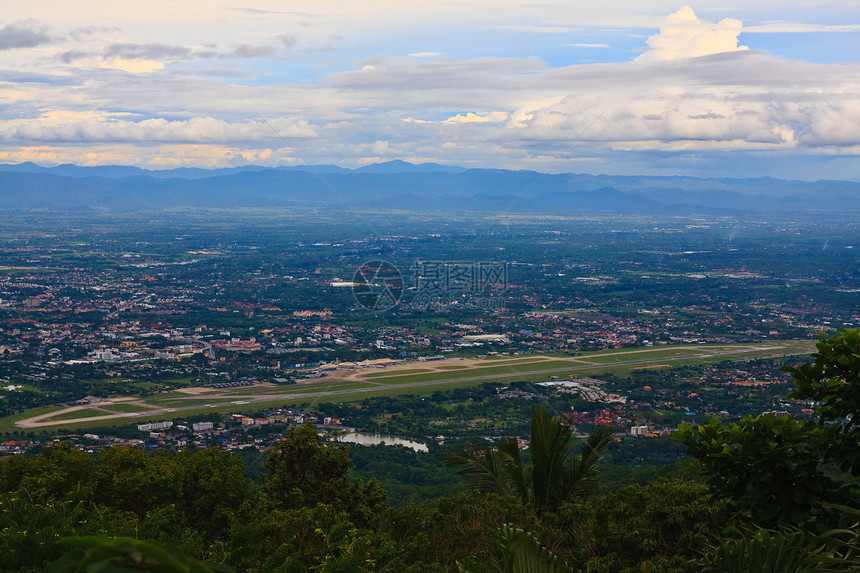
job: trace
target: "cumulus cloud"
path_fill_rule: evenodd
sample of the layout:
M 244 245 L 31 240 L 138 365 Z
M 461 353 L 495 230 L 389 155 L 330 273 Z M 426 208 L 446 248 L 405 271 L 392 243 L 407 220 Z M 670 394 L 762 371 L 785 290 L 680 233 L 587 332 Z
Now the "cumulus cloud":
M 40 25 L 32 19 L 24 22 L 6 24 L 0 28 L 0 50 L 6 50 L 20 48 L 29 48 L 53 42 L 54 38 L 49 34 L 46 27 Z
M 726 18 L 715 24 L 700 20 L 689 6 L 685 6 L 678 11 L 668 16 L 661 26 L 659 33 L 648 38 L 647 43 L 650 48 L 637 59 L 641 61 L 662 61 L 703 56 L 749 49 L 738 44 L 738 37 L 743 27 L 742 21 L 731 18 Z
M 378 140 L 373 144 L 372 149 L 373 153 L 377 155 L 383 155 L 389 152 L 389 141 L 384 141 Z
M 860 154 L 860 63 L 826 64 L 772 57 L 764 50 L 747 50 L 738 44 L 739 33 L 749 31 L 738 20 L 703 21 L 687 7 L 666 18 L 659 32 L 646 41 L 608 23 L 588 35 L 538 36 L 578 31 L 570 17 L 547 17 L 545 27 L 502 11 L 495 22 L 484 18 L 474 24 L 478 34 L 519 38 L 522 42 L 497 45 L 472 40 L 467 51 L 452 39 L 443 53 L 417 51 L 438 48 L 438 37 L 413 37 L 398 30 L 397 43 L 383 35 L 395 26 L 377 26 L 381 40 L 361 49 L 353 34 L 366 33 L 343 24 L 351 48 L 318 57 L 304 48 L 302 61 L 265 61 L 297 46 L 297 37 L 283 33 L 301 25 L 232 13 L 226 34 L 201 29 L 177 36 L 170 25 L 150 35 L 122 20 L 122 31 L 103 39 L 84 29 L 59 47 L 55 61 L 77 65 L 74 72 L 46 64 L 43 51 L 17 52 L 0 73 L 0 99 L 11 104 L 0 108 L 0 153 L 22 161 L 24 150 L 45 162 L 142 162 L 150 166 L 260 163 L 282 164 L 290 159 L 283 141 L 253 113 L 258 110 L 267 117 L 306 118 L 270 120 L 271 126 L 312 162 L 351 165 L 368 158 L 409 158 L 467 165 L 564 166 L 608 164 L 606 170 L 652 170 L 649 160 L 659 157 L 663 164 L 738 151 L 754 151 L 757 157 L 836 154 Z M 578 39 L 594 43 L 566 44 L 611 61 L 579 65 L 561 65 L 560 46 Z M 611 45 L 620 49 L 634 42 L 648 49 L 637 61 L 616 62 L 621 50 L 598 50 Z M 810 26 L 758 21 L 756 32 L 810 30 Z M 324 32 L 302 30 L 301 42 L 339 30 L 336 16 L 331 17 Z M 494 24 L 510 24 L 511 35 L 486 31 Z M 254 21 L 254 29 L 233 30 L 235 22 Z M 637 18 L 636 31 L 661 21 Z M 174 61 L 201 61 L 196 66 L 170 66 Z M 481 53 L 482 57 L 459 59 L 463 53 Z M 70 112 L 63 116 L 51 116 L 45 110 Z M 770 38 L 758 35 L 756 49 Z M 384 53 L 404 56 L 373 55 L 381 45 Z M 848 23 L 833 31 L 853 31 Z M 246 66 L 244 58 L 263 58 Z

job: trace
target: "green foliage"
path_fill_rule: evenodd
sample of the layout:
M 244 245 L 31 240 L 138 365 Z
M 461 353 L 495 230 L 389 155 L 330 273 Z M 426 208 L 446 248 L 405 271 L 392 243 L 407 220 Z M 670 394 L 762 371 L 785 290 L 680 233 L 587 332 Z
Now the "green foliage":
M 847 573 L 860 571 L 860 524 L 856 521 L 847 528 L 829 530 L 816 536 L 796 528 L 784 528 L 773 530 L 760 528 L 753 530 L 743 528 L 735 529 L 736 537 L 723 540 L 717 545 L 710 546 L 698 563 L 704 573 L 739 573 L 763 571 L 794 573 Z M 855 519 L 860 516 L 860 510 L 842 506 L 831 506 L 831 508 Z
M 716 541 L 720 532 L 728 523 L 724 501 L 710 499 L 705 485 L 679 480 L 662 480 L 644 486 L 634 485 L 621 488 L 615 492 L 580 503 L 563 505 L 557 513 L 544 516 L 545 529 L 561 540 L 574 540 L 573 556 L 566 558 L 571 562 L 581 563 L 583 568 L 594 573 L 647 570 L 652 572 L 687 571 L 687 561 L 699 557 L 701 548 Z
M 60 538 L 79 535 L 122 535 L 149 538 L 181 544 L 186 551 L 197 552 L 205 545 L 223 540 L 229 532 L 231 522 L 253 498 L 250 483 L 242 474 L 241 458 L 216 449 L 190 450 L 175 454 L 164 452 L 152 457 L 142 450 L 128 447 L 103 450 L 96 459 L 68 444 L 54 444 L 33 457 L 16 456 L 0 459 L 0 570 L 40 570 L 44 563 L 61 555 Z
M 426 532 L 428 543 L 426 554 L 427 560 L 455 567 L 455 560 L 461 560 L 476 554 L 487 554 L 491 549 L 498 529 L 508 522 L 528 531 L 540 531 L 540 523 L 531 507 L 524 506 L 510 495 L 486 494 L 473 490 L 451 497 L 438 499 L 435 506 L 426 516 L 424 526 L 416 532 L 420 535 L 421 530 Z
M 480 449 L 474 448 L 461 450 L 445 457 L 443 463 L 454 468 L 460 474 L 472 480 L 477 489 L 513 495 L 524 504 L 532 504 L 540 510 L 554 510 L 564 502 L 594 493 L 596 485 L 597 464 L 604 453 L 613 435 L 612 429 L 598 428 L 589 435 L 578 458 L 573 455 L 572 448 L 573 437 L 570 425 L 552 417 L 543 405 L 532 407 L 530 426 L 531 436 L 529 448 L 531 462 L 528 466 L 523 462 L 516 437 L 502 439 L 496 448 Z
M 0 492 L 23 491 L 35 503 L 44 503 L 59 499 L 85 499 L 91 495 L 95 467 L 91 458 L 69 442 L 59 442 L 45 448 L 34 459 L 17 456 L 0 460 Z
M 701 561 L 701 573 L 750 573 L 757 572 L 790 573 L 810 573 L 821 570 L 818 559 L 823 549 L 797 530 L 772 532 L 767 530 L 759 530 L 744 538 L 726 540 L 712 549 Z
M 353 522 L 348 514 L 329 505 L 320 504 L 313 507 L 267 511 L 258 507 L 249 520 L 234 522 L 229 541 L 225 549 L 225 557 L 242 570 L 277 571 L 291 570 L 300 571 L 348 571 L 397 570 L 404 550 L 400 545 L 393 542 L 385 530 L 360 527 Z
M 139 540 L 132 538 L 79 537 L 63 540 L 66 544 L 79 546 L 88 548 L 73 550 L 48 566 L 45 573 L 116 573 L 142 571 L 154 573 L 210 573 L 232 571 L 229 567 L 218 565 L 205 565 L 199 561 L 188 556 L 172 545 Z
M 822 444 L 825 448 L 824 457 L 838 463 L 843 471 L 848 471 L 856 476 L 860 475 L 860 402 L 860 329 L 839 329 L 837 334 L 828 338 L 822 332 L 816 345 L 817 352 L 812 355 L 814 362 L 803 364 L 797 367 L 787 367 L 782 369 L 792 375 L 797 389 L 790 397 L 797 399 L 809 399 L 819 402 L 818 412 L 822 423 L 828 422 L 826 439 Z
M 786 367 L 782 369 L 792 375 L 797 389 L 790 397 L 798 399 L 811 399 L 820 402 L 818 412 L 824 421 L 843 420 L 840 423 L 848 432 L 860 422 L 860 329 L 838 329 L 838 334 L 828 338 L 823 332 L 819 334 L 819 341 L 816 345 L 817 352 L 811 355 L 815 362 L 803 364 L 797 367 Z
M 366 525 L 375 522 L 379 518 L 378 511 L 384 504 L 386 497 L 385 490 L 374 478 L 367 482 L 349 479 L 347 474 L 352 467 L 348 448 L 342 445 L 328 446 L 321 440 L 312 423 L 307 422 L 299 427 L 293 427 L 279 444 L 269 450 L 264 465 L 269 472 L 262 488 L 267 500 L 279 509 L 294 509 L 325 504 L 348 512 L 350 518 L 360 525 Z
M 821 333 L 813 363 L 783 369 L 794 377 L 797 389 L 792 398 L 819 400 L 820 425 L 774 416 L 747 417 L 735 423 L 720 425 L 717 419 L 697 428 L 683 424 L 674 437 L 687 446 L 688 452 L 702 462 L 709 475 L 708 482 L 716 491 L 731 498 L 739 509 L 748 512 L 754 520 L 768 527 L 792 524 L 800 527 L 810 524 L 814 517 L 825 516 L 832 525 L 835 517 L 822 503 L 856 504 L 854 488 L 858 483 L 844 472 L 860 473 L 860 429 L 856 425 L 860 411 L 860 330 L 842 330 L 830 338 Z
M 460 573 L 561 573 L 572 572 L 571 568 L 545 547 L 541 545 L 534 535 L 510 524 L 506 524 L 499 528 L 493 542 L 494 547 L 501 555 L 501 559 L 493 557 L 486 558 L 470 557 L 458 563 Z
M 319 503 L 330 503 L 334 500 L 340 500 L 348 489 L 347 473 L 352 465 L 346 447 L 341 445 L 328 447 L 321 441 L 313 424 L 307 421 L 303 426 L 291 428 L 283 440 L 269 451 L 264 465 L 269 473 L 264 485 L 264 491 L 271 500 L 281 507 L 290 508 L 313 506 Z
M 697 428 L 683 424 L 674 437 L 686 445 L 689 453 L 701 461 L 706 468 L 708 483 L 718 492 L 734 501 L 738 509 L 749 513 L 754 520 L 766 526 L 774 526 L 791 524 L 802 525 L 821 512 L 820 502 L 842 503 L 849 502 L 851 497 L 848 485 L 829 469 L 825 460 L 821 459 L 821 433 L 814 423 L 769 415 L 754 418 L 747 417 L 736 423 L 720 424 L 717 419 Z

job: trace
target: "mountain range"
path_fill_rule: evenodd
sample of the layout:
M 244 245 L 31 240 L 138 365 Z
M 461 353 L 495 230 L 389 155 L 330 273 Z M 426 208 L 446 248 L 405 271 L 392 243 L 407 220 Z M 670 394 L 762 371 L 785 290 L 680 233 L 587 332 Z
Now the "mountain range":
M 332 165 L 277 167 L 247 166 L 217 169 L 184 168 L 156 171 L 129 166 L 88 167 L 72 165 L 42 167 L 32 163 L 0 164 L 0 209 L 83 209 L 130 210 L 187 207 L 227 208 L 250 207 L 282 207 L 333 209 L 411 210 L 425 212 L 465 212 L 573 215 L 578 213 L 661 214 L 671 215 L 760 213 L 777 212 L 791 213 L 846 214 L 860 213 L 860 182 L 826 180 L 813 182 L 767 178 L 741 179 L 707 179 L 678 176 L 631 176 L 572 174 L 547 174 L 523 170 L 479 169 L 433 164 L 414 164 L 403 161 L 389 161 L 352 170 Z

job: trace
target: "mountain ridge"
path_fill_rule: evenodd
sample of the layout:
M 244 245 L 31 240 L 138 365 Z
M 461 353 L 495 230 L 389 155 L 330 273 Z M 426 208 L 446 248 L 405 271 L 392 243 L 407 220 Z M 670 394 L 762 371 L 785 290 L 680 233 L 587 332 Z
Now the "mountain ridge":
M 351 169 L 330 165 L 269 167 L 251 165 L 220 169 L 180 168 L 156 172 L 132 166 L 69 166 L 43 167 L 33 163 L 0 164 L 0 208 L 41 208 L 58 209 L 83 208 L 132 209 L 167 207 L 277 207 L 405 209 L 423 211 L 427 209 L 566 214 L 588 212 L 666 214 L 705 212 L 860 212 L 860 183 L 845 181 L 793 181 L 770 178 L 742 179 L 723 178 L 710 179 L 681 176 L 623 176 L 564 173 L 545 174 L 532 171 L 457 167 L 430 163 L 416 164 L 398 160 Z

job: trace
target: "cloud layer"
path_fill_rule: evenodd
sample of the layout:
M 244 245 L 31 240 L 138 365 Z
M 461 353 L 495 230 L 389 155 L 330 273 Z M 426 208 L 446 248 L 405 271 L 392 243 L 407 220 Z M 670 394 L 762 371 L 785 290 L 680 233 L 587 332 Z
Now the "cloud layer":
M 438 13 L 380 0 L 371 1 L 365 13 L 333 0 L 321 4 L 299 1 L 286 13 L 279 2 L 263 0 L 252 9 L 157 1 L 149 11 L 135 4 L 137 13 L 75 14 L 67 4 L 45 0 L 57 10 L 42 10 L 38 20 L 20 5 L 8 22 L 0 22 L 0 49 L 14 55 L 0 64 L 0 161 L 128 163 L 144 166 L 282 164 L 298 161 L 295 149 L 310 161 L 351 166 L 390 159 L 573 171 L 726 174 L 726 166 L 735 166 L 738 175 L 786 175 L 803 178 L 844 177 L 860 171 L 860 53 L 851 45 L 860 45 L 860 11 L 834 1 L 816 13 L 858 14 L 856 19 L 816 20 L 798 4 L 796 15 L 787 0 L 776 15 L 765 2 L 751 0 L 743 13 L 726 13 L 715 3 L 698 16 L 691 8 L 659 3 L 661 12 L 644 15 L 638 2 L 626 11 L 587 12 L 583 7 L 548 7 L 538 15 L 522 2 L 471 0 L 452 8 L 443 27 Z M 839 60 L 825 61 L 812 52 L 804 61 L 774 54 L 784 34 L 822 33 L 846 46 Z

